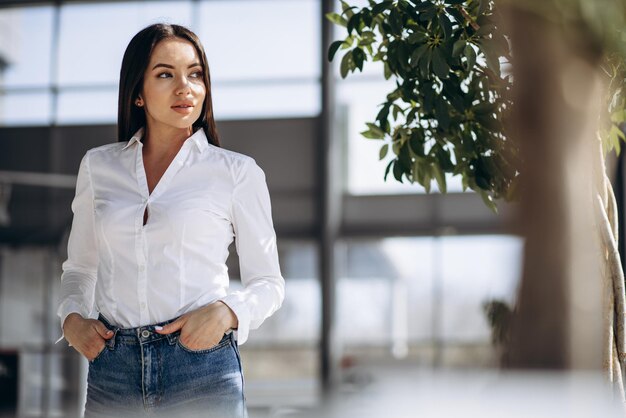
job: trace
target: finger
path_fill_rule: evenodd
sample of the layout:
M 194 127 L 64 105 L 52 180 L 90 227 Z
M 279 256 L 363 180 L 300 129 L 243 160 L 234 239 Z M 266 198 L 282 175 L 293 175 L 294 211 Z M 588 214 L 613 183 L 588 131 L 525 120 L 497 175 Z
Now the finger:
M 159 326 L 155 326 L 155 329 L 158 333 L 163 334 L 167 334 L 180 330 L 183 326 L 185 322 L 185 318 L 180 318 L 175 321 L 171 323 L 165 325 L 161 327 Z
M 95 326 L 96 330 L 100 336 L 106 339 L 108 339 L 112 337 L 113 336 L 113 332 L 106 327 L 102 322 L 98 321 L 96 322 L 98 322 Z

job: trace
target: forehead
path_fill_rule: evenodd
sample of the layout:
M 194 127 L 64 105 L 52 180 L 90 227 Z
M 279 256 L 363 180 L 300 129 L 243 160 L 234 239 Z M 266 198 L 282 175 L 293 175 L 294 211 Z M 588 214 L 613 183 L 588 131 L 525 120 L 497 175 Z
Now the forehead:
M 199 61 L 199 58 L 195 48 L 191 42 L 180 38 L 173 38 L 164 40 L 158 43 L 153 50 L 150 60 L 150 64 L 153 65 L 157 63 L 165 63 L 174 65 L 191 63 L 195 61 Z

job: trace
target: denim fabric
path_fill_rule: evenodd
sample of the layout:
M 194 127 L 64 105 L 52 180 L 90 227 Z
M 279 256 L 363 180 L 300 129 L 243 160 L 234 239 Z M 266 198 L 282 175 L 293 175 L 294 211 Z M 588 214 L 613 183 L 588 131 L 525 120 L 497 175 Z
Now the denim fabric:
M 114 336 L 107 341 L 104 348 L 89 364 L 85 418 L 117 417 L 228 417 L 247 418 L 244 391 L 244 383 L 238 346 L 232 332 L 227 333 L 216 346 L 203 350 L 190 350 L 179 341 L 180 331 L 167 335 L 160 335 L 154 331 L 154 326 L 167 324 L 176 318 L 161 323 L 135 328 L 119 328 L 110 324 L 101 314 L 98 319 L 114 332 Z

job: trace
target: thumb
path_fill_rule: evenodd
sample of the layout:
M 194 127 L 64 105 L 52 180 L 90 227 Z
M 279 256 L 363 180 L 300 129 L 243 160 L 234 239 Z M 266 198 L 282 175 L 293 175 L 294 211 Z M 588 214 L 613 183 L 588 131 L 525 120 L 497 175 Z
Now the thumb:
M 185 322 L 185 318 L 182 318 L 182 317 L 171 323 L 165 325 L 161 327 L 157 326 L 155 326 L 155 330 L 160 334 L 169 334 L 176 331 L 180 330 L 183 326 Z
M 98 321 L 98 324 L 96 324 L 96 330 L 100 336 L 101 336 L 105 339 L 109 339 L 113 336 L 113 332 L 106 327 L 102 322 Z

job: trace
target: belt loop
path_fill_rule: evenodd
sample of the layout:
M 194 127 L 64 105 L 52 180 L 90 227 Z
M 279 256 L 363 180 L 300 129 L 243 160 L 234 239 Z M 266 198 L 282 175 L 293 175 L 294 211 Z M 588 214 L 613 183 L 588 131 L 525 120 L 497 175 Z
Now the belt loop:
M 113 336 L 107 340 L 106 339 L 106 344 L 110 350 L 112 350 L 116 347 L 115 346 L 116 335 L 119 329 L 118 327 L 114 326 L 112 328 L 113 334 Z

